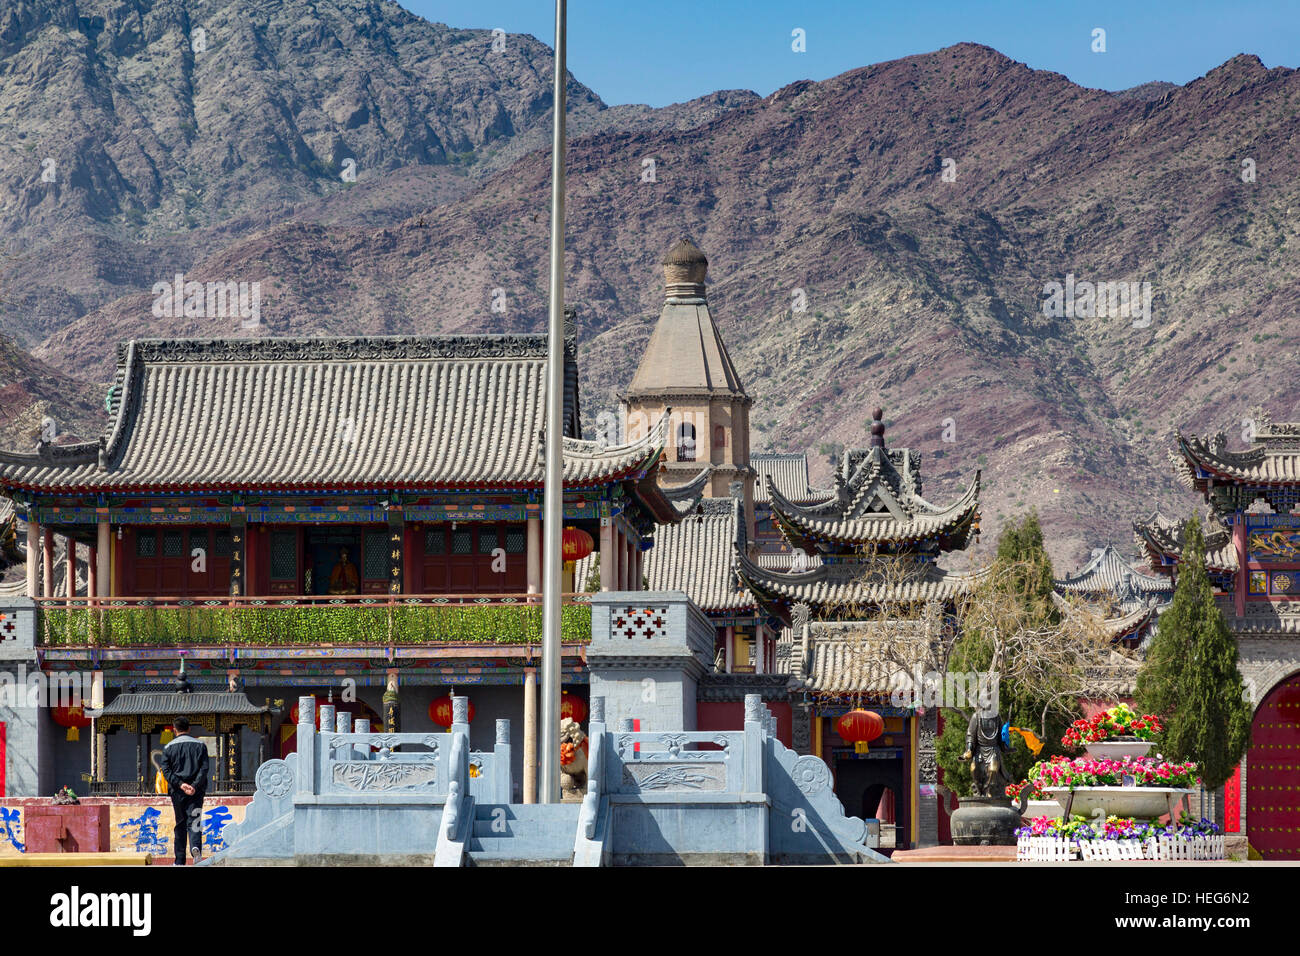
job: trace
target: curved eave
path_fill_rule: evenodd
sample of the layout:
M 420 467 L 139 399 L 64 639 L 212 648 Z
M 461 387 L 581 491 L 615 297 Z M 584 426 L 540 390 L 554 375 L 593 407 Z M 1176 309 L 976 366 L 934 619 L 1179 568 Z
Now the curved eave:
M 918 542 L 938 537 L 943 551 L 964 549 L 968 545 L 974 525 L 979 516 L 978 507 L 980 476 L 978 472 L 965 493 L 945 510 L 913 517 L 910 523 L 914 528 L 898 527 L 901 523 L 892 515 L 887 514 L 881 518 L 823 519 L 809 515 L 802 508 L 785 498 L 770 480 L 768 488 L 773 517 L 782 533 L 792 546 L 799 547 L 815 542 L 855 545 L 886 542 Z M 863 534 L 875 520 L 893 532 L 876 535 Z
M 32 483 L 0 477 L 0 489 L 38 494 L 83 495 L 106 493 L 117 494 L 181 494 L 255 492 L 322 492 L 445 491 L 452 490 L 481 491 L 499 489 L 529 490 L 544 487 L 544 478 L 539 474 L 534 478 L 522 479 L 507 476 L 479 481 L 444 481 L 394 480 L 285 482 L 281 481 L 115 482 L 80 482 L 68 484 Z M 667 414 L 645 437 L 624 445 L 602 448 L 598 444 L 564 438 L 565 490 L 600 487 L 626 480 L 639 480 L 651 472 L 661 456 L 668 426 Z M 666 507 L 665 515 L 673 511 L 665 499 L 656 514 Z M 37 463 L 50 467 L 49 460 L 37 457 Z
M 822 565 L 806 572 L 788 573 L 769 571 L 756 565 L 737 550 L 737 577 L 764 603 L 785 607 L 795 603 L 804 602 L 825 607 L 846 606 L 856 604 L 877 604 L 885 600 L 920 602 L 932 600 L 947 600 L 969 589 L 987 572 L 987 568 L 968 575 L 958 575 L 940 571 L 937 575 L 909 581 L 903 586 L 915 592 L 901 596 L 887 594 L 883 585 L 877 584 L 858 585 L 833 579 L 833 565 Z M 831 593 L 824 598 L 808 594 L 809 590 L 822 585 Z M 852 589 L 857 593 L 834 594 L 835 590 L 846 592 Z
M 1158 527 L 1153 527 L 1148 523 L 1134 522 L 1133 527 L 1139 543 L 1146 550 L 1154 569 L 1161 570 L 1179 564 L 1183 560 L 1181 546 L 1167 538 L 1168 531 Z M 1220 574 L 1232 574 L 1239 570 L 1234 548 L 1231 544 L 1213 551 L 1207 551 L 1205 555 L 1206 570 L 1211 573 Z
M 1110 590 L 1112 585 L 1106 578 L 1106 565 L 1112 562 L 1118 562 L 1117 575 L 1130 574 L 1138 590 L 1144 592 L 1167 592 L 1170 588 L 1168 580 L 1162 577 L 1154 577 L 1132 567 L 1109 545 L 1101 553 L 1095 556 L 1078 572 L 1055 582 L 1057 588 L 1080 594 L 1099 593 Z
M 1206 492 L 1208 480 L 1238 484 L 1269 486 L 1293 484 L 1300 469 L 1300 454 L 1292 453 L 1267 456 L 1262 448 L 1242 453 L 1230 453 L 1231 457 L 1217 454 L 1206 447 L 1201 440 L 1184 436 L 1179 432 L 1174 439 L 1189 472 L 1180 475 L 1185 484 L 1189 481 L 1198 490 Z M 1266 473 L 1266 463 L 1270 461 L 1289 462 L 1290 467 L 1284 467 L 1277 473 Z

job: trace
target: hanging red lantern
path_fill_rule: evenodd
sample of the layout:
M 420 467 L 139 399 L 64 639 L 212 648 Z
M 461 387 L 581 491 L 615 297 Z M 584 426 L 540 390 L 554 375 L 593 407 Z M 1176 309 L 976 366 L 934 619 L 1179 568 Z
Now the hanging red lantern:
M 67 707 L 56 707 L 51 709 L 51 717 L 58 725 L 67 728 L 66 741 L 75 742 L 79 740 L 79 729 L 91 727 L 91 720 L 84 715 L 82 705 Z
M 453 721 L 453 711 L 451 698 L 448 694 L 432 701 L 429 707 L 428 713 L 431 720 L 434 724 L 444 727 L 450 727 Z M 468 712 L 467 721 L 472 722 L 475 712 L 474 704 L 470 701 L 468 705 Z
M 564 562 L 575 562 L 591 554 L 594 548 L 594 542 L 590 534 L 576 527 L 565 527 L 562 532 L 562 557 Z
M 843 739 L 854 744 L 856 752 L 863 753 L 867 752 L 869 742 L 881 736 L 884 730 L 884 722 L 880 715 L 872 711 L 856 709 L 841 716 L 835 723 L 836 732 Z
M 585 720 L 588 712 L 587 704 L 583 699 L 568 692 L 563 692 L 561 699 L 560 714 L 562 718 L 568 718 L 580 724 Z

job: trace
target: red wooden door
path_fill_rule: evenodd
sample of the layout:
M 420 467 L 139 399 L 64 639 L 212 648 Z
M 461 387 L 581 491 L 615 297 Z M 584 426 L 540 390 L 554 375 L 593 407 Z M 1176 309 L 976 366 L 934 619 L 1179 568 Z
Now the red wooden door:
M 1247 755 L 1247 830 L 1250 844 L 1267 860 L 1300 861 L 1300 673 L 1274 688 L 1267 696 L 1257 711 L 1252 728 L 1252 743 Z

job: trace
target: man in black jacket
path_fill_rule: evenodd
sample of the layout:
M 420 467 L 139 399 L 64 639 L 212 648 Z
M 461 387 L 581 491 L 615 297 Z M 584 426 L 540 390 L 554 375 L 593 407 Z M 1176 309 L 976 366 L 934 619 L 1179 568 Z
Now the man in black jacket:
M 175 814 L 174 845 L 176 865 L 185 865 L 186 832 L 196 862 L 202 858 L 202 807 L 209 774 L 209 760 L 206 745 L 188 734 L 190 725 L 187 718 L 180 716 L 173 723 L 175 736 L 163 749 L 161 771 L 168 786 Z

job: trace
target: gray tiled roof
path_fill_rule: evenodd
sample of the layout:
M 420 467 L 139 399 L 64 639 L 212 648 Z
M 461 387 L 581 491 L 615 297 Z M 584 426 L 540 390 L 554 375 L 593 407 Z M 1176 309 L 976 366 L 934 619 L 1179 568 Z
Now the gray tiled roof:
M 1206 479 L 1197 477 L 1195 467 L 1208 472 L 1211 476 L 1249 483 L 1292 482 L 1300 481 L 1300 423 L 1274 423 L 1266 413 L 1257 409 L 1254 414 L 1255 424 L 1255 440 L 1249 449 L 1236 452 L 1227 451 L 1225 435 L 1196 437 L 1177 434 L 1175 438 L 1179 456 L 1171 456 L 1179 476 L 1188 486 L 1203 485 Z
M 254 488 L 425 488 L 527 486 L 542 483 L 547 349 L 545 335 L 488 335 L 482 336 L 136 341 L 121 349 L 108 432 L 98 445 L 46 447 L 37 454 L 0 453 L 0 486 L 76 490 L 135 488 L 179 490 Z M 607 448 L 566 436 L 564 479 L 568 485 L 589 485 L 641 474 L 656 460 L 666 435 L 666 421 L 644 438 L 627 445 Z M 575 371 L 566 390 L 567 432 L 577 434 L 577 391 Z
M 792 569 L 796 556 L 793 551 L 783 551 L 781 552 L 760 552 L 752 556 L 754 561 L 762 569 L 787 572 Z M 814 554 L 805 554 L 800 559 L 804 564 L 806 568 L 818 566 L 822 563 L 820 555 Z
M 1112 545 L 1108 544 L 1103 548 L 1096 549 L 1087 565 L 1074 574 L 1055 582 L 1057 590 L 1063 593 L 1112 599 L 1126 612 L 1132 612 L 1152 604 L 1164 604 L 1173 598 L 1173 585 L 1168 577 L 1151 575 L 1134 568 Z
M 769 477 L 786 500 L 799 504 L 825 500 L 833 493 L 828 490 L 811 488 L 809 484 L 807 455 L 802 453 L 753 453 L 750 458 L 750 463 L 756 473 L 754 492 L 755 504 L 768 502 L 767 481 Z
M 187 693 L 165 692 L 121 693 L 100 711 L 86 710 L 87 717 L 131 715 L 159 716 L 217 714 L 242 714 L 255 715 L 268 711 L 265 706 L 260 707 L 252 703 L 243 692 L 197 692 Z
M 651 591 L 684 590 L 696 605 L 707 611 L 731 611 L 756 609 L 754 596 L 741 587 L 735 575 L 736 550 L 742 523 L 740 499 L 726 498 L 704 499 L 698 503 L 698 513 L 685 515 L 676 525 L 657 525 L 654 534 L 655 545 L 646 554 L 645 572 Z
M 979 471 L 965 493 L 948 507 L 937 507 L 922 497 L 921 455 L 906 448 L 887 449 L 873 428 L 873 446 L 846 450 L 833 477 L 834 488 L 824 499 L 801 502 L 789 498 L 771 471 L 762 477 L 775 524 L 789 544 L 807 551 L 834 554 L 853 547 L 890 542 L 908 543 L 936 539 L 941 551 L 964 549 L 978 529 Z
M 801 505 L 786 498 L 768 475 L 767 492 L 778 527 L 791 543 L 828 542 L 833 545 L 918 541 L 939 535 L 951 535 L 947 548 L 964 548 L 974 529 L 978 516 L 980 477 L 978 472 L 965 493 L 948 507 L 938 508 L 923 499 L 905 480 L 901 481 L 879 449 L 873 448 L 869 459 L 855 475 L 853 481 L 837 481 L 837 497 L 821 504 Z
M 793 657 L 802 658 L 797 677 L 806 691 L 825 694 L 879 694 L 903 689 L 902 678 L 910 674 L 916 665 L 924 665 L 929 658 L 930 644 L 924 619 L 916 620 L 831 623 L 810 622 L 806 641 L 795 638 Z
M 978 581 L 979 573 L 962 574 L 948 572 L 930 563 L 903 583 L 885 583 L 868 564 L 846 561 L 823 564 L 806 572 L 792 573 L 766 570 L 743 555 L 737 555 L 737 572 L 743 583 L 763 599 L 790 604 L 802 602 L 821 607 L 869 607 L 891 602 L 945 601 L 967 592 Z

